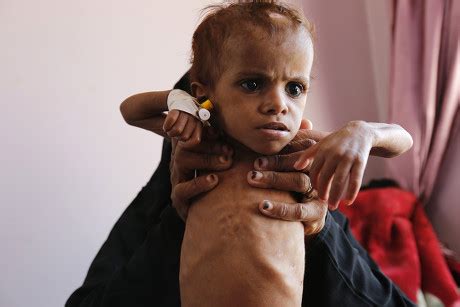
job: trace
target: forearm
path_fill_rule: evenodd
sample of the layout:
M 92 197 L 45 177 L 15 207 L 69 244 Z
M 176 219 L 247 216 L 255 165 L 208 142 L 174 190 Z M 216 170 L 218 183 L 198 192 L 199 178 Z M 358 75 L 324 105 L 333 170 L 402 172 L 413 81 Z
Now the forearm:
M 167 100 L 170 90 L 165 91 L 147 92 L 138 94 L 131 96 L 124 100 L 120 106 L 120 111 L 124 119 L 128 124 L 148 130 L 163 136 L 166 136 L 163 130 L 163 123 L 166 115 L 163 113 L 168 110 Z
M 400 126 L 396 124 L 375 123 L 360 121 L 354 121 L 349 123 L 349 125 L 364 127 L 369 132 L 372 139 L 372 148 L 370 153 L 371 155 L 389 158 L 397 156 L 405 152 L 411 148 L 413 143 L 411 135 L 404 129 Z

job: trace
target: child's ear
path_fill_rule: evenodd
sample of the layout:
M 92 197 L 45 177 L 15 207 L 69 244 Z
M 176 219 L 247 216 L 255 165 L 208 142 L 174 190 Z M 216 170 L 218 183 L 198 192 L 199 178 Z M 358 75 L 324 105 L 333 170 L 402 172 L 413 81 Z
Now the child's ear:
M 208 97 L 208 90 L 206 86 L 199 82 L 192 82 L 191 85 L 191 89 L 192 95 L 200 100 L 200 98 Z
M 313 129 L 313 125 L 311 121 L 307 119 L 302 118 L 304 119 L 301 120 L 300 129 L 312 130 Z

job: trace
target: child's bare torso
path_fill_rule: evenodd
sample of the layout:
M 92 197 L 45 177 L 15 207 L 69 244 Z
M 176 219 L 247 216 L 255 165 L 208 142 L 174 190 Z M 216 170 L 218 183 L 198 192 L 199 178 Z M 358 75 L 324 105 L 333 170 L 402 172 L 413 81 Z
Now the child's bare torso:
M 291 222 L 264 217 L 259 211 L 258 204 L 264 199 L 294 203 L 291 193 L 251 187 L 247 182 L 247 173 L 253 169 L 253 158 L 246 157 L 243 161 L 235 161 L 231 169 L 220 173 L 218 186 L 193 203 L 189 210 L 181 252 L 180 277 L 181 305 L 186 306 L 301 306 L 305 260 L 304 227 L 300 222 Z

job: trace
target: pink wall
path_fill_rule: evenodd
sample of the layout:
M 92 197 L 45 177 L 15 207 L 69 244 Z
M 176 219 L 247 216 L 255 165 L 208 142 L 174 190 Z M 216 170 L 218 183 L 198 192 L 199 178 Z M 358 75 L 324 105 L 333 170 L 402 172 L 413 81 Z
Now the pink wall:
M 347 1 L 325 0 L 304 0 L 302 5 L 306 16 L 315 23 L 317 31 L 316 56 L 314 67 L 315 79 L 312 83 L 312 90 L 307 104 L 306 117 L 312 120 L 315 127 L 322 130 L 334 130 L 340 128 L 349 121 L 359 119 L 369 121 L 381 121 L 379 111 L 379 99 L 374 70 L 378 69 L 383 70 L 387 67 L 375 67 L 372 56 L 373 47 L 368 24 L 367 9 L 365 2 L 358 0 Z M 381 178 L 384 174 L 382 159 L 371 157 L 366 171 L 365 182 L 374 178 Z M 389 41 L 380 41 L 385 47 L 389 46 Z M 385 23 L 380 31 L 385 31 Z

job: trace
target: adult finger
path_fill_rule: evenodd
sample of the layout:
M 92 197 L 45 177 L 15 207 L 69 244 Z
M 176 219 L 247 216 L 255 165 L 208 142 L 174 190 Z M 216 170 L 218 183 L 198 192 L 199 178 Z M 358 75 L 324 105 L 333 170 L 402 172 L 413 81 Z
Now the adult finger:
M 299 172 L 285 172 L 263 171 L 250 171 L 247 176 L 248 183 L 252 186 L 260 188 L 273 189 L 284 191 L 290 191 L 294 192 L 305 193 L 310 190 L 311 186 L 310 179 L 306 174 Z
M 176 151 L 174 161 L 175 166 L 180 169 L 188 171 L 197 169 L 198 170 L 216 170 L 214 171 L 224 170 L 230 167 L 232 163 L 232 159 L 231 155 L 224 155 L 226 154 L 219 155 L 202 153 L 198 153 L 190 151 L 184 150 Z
M 323 138 L 327 137 L 330 133 L 331 132 L 318 131 L 316 130 L 300 129 L 294 139 L 309 139 L 313 140 L 317 142 L 321 141 Z
M 183 143 L 179 143 L 181 147 L 185 149 L 188 152 L 214 154 L 233 155 L 233 149 L 227 144 L 221 141 L 210 141 L 201 135 L 199 143 L 194 145 L 190 144 Z M 200 126 L 202 125 L 197 125 Z M 202 129 L 204 128 L 199 128 Z
M 254 163 L 254 168 L 257 170 L 286 171 L 296 171 L 293 166 L 300 156 L 301 156 L 302 152 L 296 152 L 291 154 L 281 155 L 265 156 L 257 158 Z
M 217 141 L 212 143 L 205 140 L 201 137 L 200 143 L 196 144 L 192 144 L 185 142 L 178 142 L 178 148 L 177 152 L 184 152 L 187 154 L 191 152 L 199 154 L 224 155 L 233 156 L 233 149 L 229 145 L 222 142 Z
M 307 130 L 312 130 L 313 128 L 313 124 L 310 120 L 303 118 L 302 118 L 300 126 L 300 130 L 306 129 Z
M 211 190 L 218 184 L 218 176 L 214 174 L 209 174 L 207 175 L 200 176 L 188 181 L 176 184 L 172 192 L 171 197 L 173 206 L 177 211 L 179 215 L 185 221 L 188 211 L 188 207 L 191 199 L 201 194 Z
M 302 138 L 296 137 L 298 138 L 295 138 L 289 143 L 281 150 L 280 154 L 287 154 L 307 149 L 314 145 L 317 142 L 312 139 L 306 138 Z
M 266 216 L 277 219 L 289 221 L 299 221 L 304 223 L 305 233 L 308 234 L 318 233 L 324 225 L 325 217 L 327 213 L 327 206 L 325 203 L 318 200 L 314 200 L 307 203 L 298 203 L 292 204 L 281 202 L 275 202 L 264 200 L 259 205 L 260 212 Z

